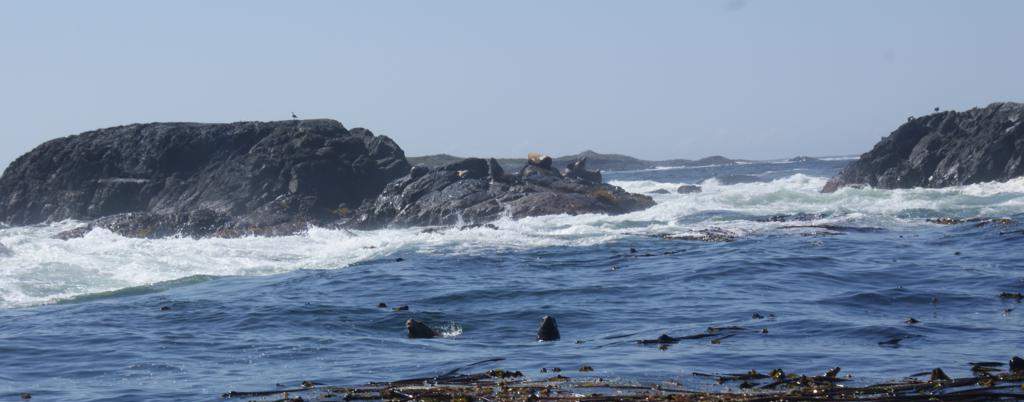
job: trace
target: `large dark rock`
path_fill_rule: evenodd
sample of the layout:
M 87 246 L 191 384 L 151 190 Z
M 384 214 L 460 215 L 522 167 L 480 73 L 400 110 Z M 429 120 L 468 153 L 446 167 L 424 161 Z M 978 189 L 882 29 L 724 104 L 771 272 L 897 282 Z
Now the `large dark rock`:
M 299 120 L 275 122 L 245 122 L 226 124 L 171 123 L 137 124 L 103 129 L 49 141 L 14 161 L 0 179 L 0 221 L 18 225 L 73 219 L 89 221 L 123 234 L 140 237 L 158 237 L 176 234 L 195 235 L 277 234 L 299 230 L 309 224 L 331 224 L 359 207 L 365 200 L 374 199 L 389 182 L 411 172 L 401 148 L 388 138 L 360 128 L 348 130 L 334 120 Z
M 577 171 L 579 177 L 565 177 L 543 158 L 535 158 L 534 163 L 528 163 L 515 175 L 504 174 L 496 160 L 471 158 L 434 169 L 416 167 L 410 174 L 389 184 L 377 200 L 361 210 L 356 225 L 362 227 L 442 225 L 484 223 L 506 216 L 517 218 L 542 215 L 596 213 L 619 214 L 640 210 L 655 205 L 649 196 L 629 193 L 615 186 L 593 181 L 596 176 L 583 174 Z
M 992 181 L 1004 181 L 1024 174 L 1024 103 L 995 103 L 983 108 L 977 108 L 962 112 L 948 111 L 911 119 L 830 180 L 821 191 L 832 192 L 846 186 L 869 186 L 880 188 L 942 187 Z

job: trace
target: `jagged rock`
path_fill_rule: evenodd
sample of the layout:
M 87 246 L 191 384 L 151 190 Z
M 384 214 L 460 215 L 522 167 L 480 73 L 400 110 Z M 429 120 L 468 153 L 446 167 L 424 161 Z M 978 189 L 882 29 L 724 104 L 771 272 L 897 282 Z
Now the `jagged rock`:
M 912 119 L 875 145 L 873 149 L 845 168 L 824 186 L 822 192 L 833 192 L 843 187 L 867 185 L 878 188 L 944 187 L 991 181 L 1005 181 L 1024 174 L 1024 103 L 993 103 L 985 108 L 975 108 L 964 112 L 946 111 Z
M 434 169 L 420 176 L 407 175 L 389 184 L 377 200 L 359 211 L 356 226 L 363 228 L 376 228 L 386 226 L 428 226 L 485 223 L 506 216 L 517 218 L 542 215 L 596 213 L 619 214 L 644 209 L 655 204 L 649 196 L 628 193 L 620 188 L 602 183 L 596 183 L 573 177 L 565 177 L 552 167 L 544 167 L 544 163 L 527 164 L 515 176 L 504 176 L 504 180 L 492 180 L 494 164 L 479 158 L 471 158 Z M 456 172 L 466 170 L 461 177 Z
M 46 142 L 13 162 L 0 179 L 0 220 L 16 226 L 69 219 L 96 220 L 89 225 L 103 227 L 128 236 L 157 237 L 178 234 L 197 236 L 258 233 L 279 234 L 303 229 L 309 224 L 327 225 L 336 222 L 367 200 L 375 198 L 389 181 L 411 172 L 402 150 L 390 139 L 360 128 L 348 130 L 334 120 L 298 120 L 275 122 L 245 122 L 225 124 L 175 123 L 138 124 L 102 129 Z M 68 236 L 84 234 L 82 229 Z
M 533 154 L 518 174 L 507 174 L 497 160 L 468 159 L 438 168 L 409 165 L 402 150 L 393 141 L 360 128 L 348 130 L 334 120 L 295 120 L 278 122 L 247 122 L 226 124 L 156 123 L 114 127 L 49 141 L 14 161 L 0 179 L 0 222 L 22 225 L 73 219 L 87 222 L 81 226 L 55 236 L 62 239 L 81 237 L 97 226 L 131 237 L 282 235 L 304 231 L 308 226 L 377 228 L 387 225 L 419 226 L 487 223 L 506 215 L 514 218 L 553 214 L 606 213 L 617 214 L 640 210 L 654 205 L 650 197 L 628 193 L 620 188 L 601 183 L 600 173 L 587 171 L 580 160 L 563 176 L 545 155 Z
M 687 184 L 684 184 L 677 188 L 677 193 L 681 194 L 685 194 L 698 193 L 702 192 L 702 188 L 700 186 Z

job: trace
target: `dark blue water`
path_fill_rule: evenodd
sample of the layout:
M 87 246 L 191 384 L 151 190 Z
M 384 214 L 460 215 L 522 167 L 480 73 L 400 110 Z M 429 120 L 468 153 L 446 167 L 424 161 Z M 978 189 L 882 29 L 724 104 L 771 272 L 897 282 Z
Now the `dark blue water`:
M 605 178 L 634 191 L 673 189 L 681 183 L 703 183 L 703 194 L 657 194 L 654 209 L 621 217 L 565 216 L 498 222 L 498 230 L 481 228 L 424 233 L 420 229 L 362 232 L 313 230 L 305 236 L 224 240 L 135 240 L 100 232 L 67 243 L 47 238 L 65 225 L 0 229 L 0 241 L 14 252 L 0 261 L 0 400 L 16 399 L 20 392 L 31 392 L 34 400 L 128 401 L 218 400 L 228 390 L 265 390 L 306 380 L 341 385 L 436 375 L 480 360 L 505 358 L 473 369 L 507 368 L 538 376 L 540 368 L 593 366 L 595 376 L 646 381 L 676 380 L 699 387 L 692 372 L 784 371 L 814 374 L 838 365 L 861 382 L 895 379 L 938 366 L 951 375 L 968 375 L 967 361 L 1002 360 L 1024 352 L 1020 303 L 1000 298 L 1000 293 L 1024 290 L 1024 182 L 997 183 L 942 190 L 845 190 L 828 196 L 815 192 L 845 161 L 811 162 L 608 173 Z M 707 339 L 685 340 L 666 349 L 636 344 L 639 339 L 702 333 L 708 326 L 738 326 L 744 329 L 714 345 Z M 415 317 L 447 333 L 445 338 L 415 341 L 404 337 L 404 321 Z M 926 222 L 927 217 L 1013 217 L 1014 223 L 942 225 Z M 538 344 L 534 336 L 542 315 L 557 317 L 563 340 Z M 731 243 L 686 240 L 709 230 L 732 237 Z M 382 302 L 390 307 L 409 305 L 409 312 L 376 307 Z M 909 316 L 921 323 L 906 325 Z

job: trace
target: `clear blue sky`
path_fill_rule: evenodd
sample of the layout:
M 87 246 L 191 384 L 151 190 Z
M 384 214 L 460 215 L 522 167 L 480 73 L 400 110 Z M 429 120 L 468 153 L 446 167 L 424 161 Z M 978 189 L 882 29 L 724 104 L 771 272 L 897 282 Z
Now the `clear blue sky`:
M 699 157 L 714 154 L 750 158 L 861 153 L 913 114 L 922 115 L 934 107 L 962 109 L 1003 100 L 1024 101 L 1024 1 L 722 1 L 519 1 L 502 3 L 478 1 L 259 2 L 255 1 L 133 1 L 3 2 L 0 20 L 0 167 L 46 139 L 113 125 L 157 121 L 286 120 L 292 111 L 305 118 L 335 118 L 349 127 L 363 126 L 395 138 L 410 156 L 443 152 L 461 155 L 517 156 L 533 150 L 562 155 L 587 149 L 630 154 L 646 158 Z

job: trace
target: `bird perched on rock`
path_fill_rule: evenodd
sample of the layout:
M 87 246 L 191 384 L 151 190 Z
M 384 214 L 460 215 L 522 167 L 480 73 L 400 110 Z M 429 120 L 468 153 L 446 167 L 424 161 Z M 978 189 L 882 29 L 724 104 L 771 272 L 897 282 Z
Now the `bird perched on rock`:
M 293 112 L 292 111 L 291 116 L 293 119 L 297 119 L 297 115 Z

